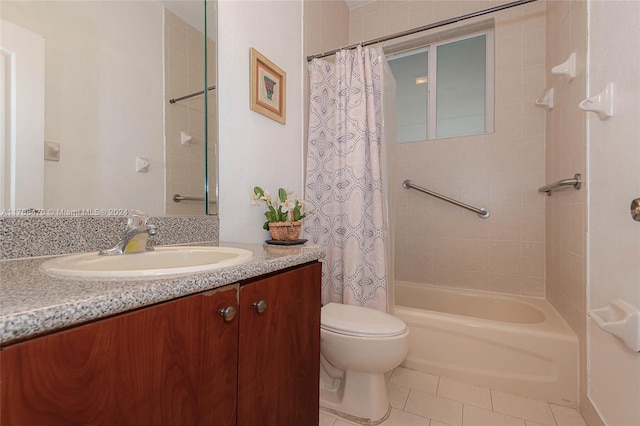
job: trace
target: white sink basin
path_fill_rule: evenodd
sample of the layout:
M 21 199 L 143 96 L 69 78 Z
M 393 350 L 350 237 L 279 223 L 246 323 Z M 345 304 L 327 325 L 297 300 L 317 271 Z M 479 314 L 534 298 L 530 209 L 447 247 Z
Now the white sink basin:
M 140 253 L 108 256 L 98 255 L 97 252 L 66 256 L 53 259 L 41 264 L 39 269 L 46 273 L 58 276 L 71 277 L 120 278 L 143 277 L 156 277 L 166 275 L 205 272 L 229 266 L 240 265 L 250 260 L 253 256 L 252 252 L 244 249 L 226 247 L 182 246 L 180 247 L 157 247 L 152 251 Z

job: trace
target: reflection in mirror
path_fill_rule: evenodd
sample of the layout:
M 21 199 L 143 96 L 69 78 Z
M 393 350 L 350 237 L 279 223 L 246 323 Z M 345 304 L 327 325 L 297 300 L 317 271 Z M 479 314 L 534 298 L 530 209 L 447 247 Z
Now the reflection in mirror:
M 204 213 L 206 155 L 211 151 L 210 178 L 215 176 L 215 131 L 208 130 L 212 141 L 206 142 L 205 98 L 202 94 L 174 104 L 168 101 L 204 89 L 204 10 L 202 1 L 2 1 L 2 51 L 0 62 L 2 125 L 0 153 L 0 211 L 20 213 L 21 209 L 36 208 L 56 215 L 79 209 L 97 213 L 116 212 L 120 209 L 139 209 L 153 215 L 172 214 L 200 215 Z M 207 52 L 211 85 L 215 85 L 215 7 L 210 7 Z M 209 94 L 209 118 L 216 121 L 216 96 Z M 203 200 L 173 202 L 175 193 Z M 215 189 L 210 199 L 215 213 Z M 213 179 L 208 188 L 217 188 Z M 211 121 L 208 128 L 218 128 Z
M 217 87 L 217 0 L 205 0 L 205 17 L 206 69 L 205 74 L 206 78 L 205 85 L 208 91 L 205 106 L 207 112 L 206 129 L 205 131 L 207 136 L 205 143 L 207 156 L 207 160 L 205 164 L 205 179 L 206 214 L 217 214 L 218 210 L 218 169 L 217 165 L 218 153 L 218 103 L 217 90 L 211 90 Z

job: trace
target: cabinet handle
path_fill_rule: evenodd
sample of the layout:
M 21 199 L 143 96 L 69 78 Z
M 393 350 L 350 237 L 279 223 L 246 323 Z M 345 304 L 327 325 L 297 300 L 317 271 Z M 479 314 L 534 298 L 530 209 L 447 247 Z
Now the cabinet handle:
M 257 301 L 259 302 L 254 302 L 252 303 L 252 307 L 260 314 L 261 314 L 266 310 L 267 306 L 267 305 L 266 301 L 262 300 Z
M 224 308 L 219 311 L 224 320 L 224 321 L 229 322 L 233 320 L 236 314 L 236 310 L 233 306 L 229 306 L 225 308 Z

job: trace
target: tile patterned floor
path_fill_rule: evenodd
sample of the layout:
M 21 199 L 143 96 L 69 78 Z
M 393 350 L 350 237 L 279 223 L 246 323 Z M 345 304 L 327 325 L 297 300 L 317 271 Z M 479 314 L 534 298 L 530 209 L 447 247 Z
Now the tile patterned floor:
M 587 426 L 577 410 L 557 405 L 513 395 L 452 380 L 404 368 L 398 366 L 390 376 L 386 385 L 392 410 L 389 418 L 380 425 L 384 426 Z M 321 409 L 319 426 L 351 426 L 355 424 Z

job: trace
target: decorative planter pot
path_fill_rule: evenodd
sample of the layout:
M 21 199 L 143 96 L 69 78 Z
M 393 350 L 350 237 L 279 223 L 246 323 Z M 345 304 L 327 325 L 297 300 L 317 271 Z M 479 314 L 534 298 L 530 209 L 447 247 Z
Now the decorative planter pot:
M 272 239 L 278 241 L 293 241 L 298 240 L 300 236 L 301 230 L 302 221 L 297 221 L 293 222 L 269 222 L 269 231 Z

